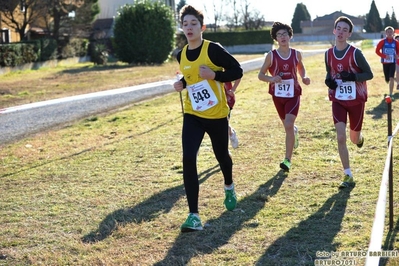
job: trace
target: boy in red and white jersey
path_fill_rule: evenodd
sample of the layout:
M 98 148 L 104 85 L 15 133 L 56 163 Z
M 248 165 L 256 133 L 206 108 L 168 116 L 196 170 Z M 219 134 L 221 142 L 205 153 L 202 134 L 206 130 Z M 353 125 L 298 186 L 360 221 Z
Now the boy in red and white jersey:
M 271 36 L 278 44 L 278 48 L 268 53 L 258 75 L 258 79 L 269 83 L 269 94 L 271 94 L 275 107 L 284 127 L 286 135 L 285 138 L 285 156 L 283 160 L 280 164 L 281 169 L 287 172 L 291 169 L 291 158 L 293 153 L 293 149 L 298 146 L 298 130 L 295 123 L 299 110 L 300 104 L 300 97 L 302 93 L 302 89 L 297 76 L 298 72 L 304 85 L 310 85 L 310 79 L 306 75 L 306 70 L 302 60 L 302 53 L 294 49 L 290 48 L 290 40 L 293 35 L 293 31 L 290 25 L 278 22 L 274 22 L 271 29 Z
M 332 103 L 332 115 L 336 131 L 337 137 L 338 150 L 344 171 L 344 179 L 338 188 L 343 188 L 354 187 L 355 183 L 350 167 L 349 154 L 346 142 L 346 125 L 349 116 L 350 136 L 350 140 L 360 148 L 364 145 L 364 138 L 361 132 L 362 128 L 365 106 L 367 99 L 367 86 L 366 81 L 373 79 L 373 74 L 368 63 L 360 50 L 353 46 L 347 43 L 347 39 L 351 36 L 353 28 L 353 24 L 351 20 L 343 15 L 336 19 L 333 32 L 335 36 L 335 46 L 326 51 L 325 55 L 326 75 L 325 84 L 327 85 L 329 98 Z

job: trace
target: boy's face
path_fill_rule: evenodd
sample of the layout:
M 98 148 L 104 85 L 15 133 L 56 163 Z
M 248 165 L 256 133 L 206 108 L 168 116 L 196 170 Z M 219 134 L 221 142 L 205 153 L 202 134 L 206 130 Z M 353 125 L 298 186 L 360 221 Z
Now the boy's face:
M 183 20 L 182 27 L 184 33 L 188 41 L 194 41 L 200 38 L 203 30 L 203 28 L 200 23 L 198 19 L 193 15 L 186 15 Z
M 288 44 L 290 40 L 290 37 L 288 31 L 286 29 L 282 29 L 278 31 L 277 30 L 276 36 L 276 40 L 280 46 L 281 45 Z
M 351 36 L 350 27 L 347 23 L 343 22 L 338 22 L 333 32 L 335 35 L 337 40 L 341 41 L 345 41 Z
M 386 32 L 386 37 L 392 39 L 394 35 L 394 31 L 391 29 L 387 29 Z

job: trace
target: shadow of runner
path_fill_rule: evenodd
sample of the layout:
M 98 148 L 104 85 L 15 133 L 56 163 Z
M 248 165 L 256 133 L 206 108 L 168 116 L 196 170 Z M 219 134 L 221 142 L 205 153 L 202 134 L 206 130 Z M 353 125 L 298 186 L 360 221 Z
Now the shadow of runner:
M 372 110 L 366 110 L 365 114 L 372 115 L 373 120 L 374 119 L 380 119 L 384 116 L 382 115 L 386 115 L 388 111 L 387 104 L 385 101 L 386 94 L 382 100 L 379 105 L 375 106 Z M 396 94 L 393 95 L 394 99 L 398 99 Z M 367 109 L 367 106 L 366 107 Z
M 106 216 L 99 226 L 97 230 L 93 231 L 82 237 L 82 241 L 86 243 L 92 243 L 103 240 L 112 234 L 119 226 L 123 226 L 129 223 L 140 223 L 144 221 L 148 221 L 154 219 L 159 216 L 160 213 L 167 213 L 181 197 L 185 196 L 184 186 L 182 185 L 168 189 L 160 193 L 154 195 L 143 202 L 133 207 L 119 209 Z M 200 183 L 204 182 L 212 175 L 220 171 L 219 165 L 216 165 L 199 174 Z
M 57 162 L 62 163 L 62 161 L 84 154 L 88 153 L 94 150 L 102 147 L 106 147 L 109 145 L 113 145 L 116 143 L 120 143 L 123 141 L 141 136 L 149 133 L 159 129 L 171 123 L 176 120 L 176 121 L 181 119 L 181 116 L 174 118 L 160 124 L 156 124 L 152 127 L 142 132 L 132 134 L 127 136 L 120 139 L 112 140 L 113 138 L 111 135 L 106 137 L 112 141 L 101 143 L 103 144 L 97 144 L 90 147 L 87 147 L 78 151 L 56 158 L 45 160 L 41 160 L 36 162 L 23 167 L 18 166 L 12 168 L 12 172 L 6 173 L 0 173 L 0 179 L 34 169 Z M 0 149 L 3 144 L 7 144 L 2 142 L 2 138 L 0 138 Z M 87 117 L 84 121 L 90 122 Z M 107 121 L 112 123 L 112 120 Z
M 153 264 L 157 266 L 186 265 L 189 263 L 190 259 L 200 254 L 211 253 L 215 250 L 228 243 L 229 239 L 238 231 L 244 227 L 244 223 L 250 220 L 264 207 L 268 197 L 276 195 L 287 175 L 281 169 L 277 174 L 264 184 L 259 187 L 253 194 L 249 195 L 238 202 L 238 209 L 235 211 L 226 211 L 219 217 L 206 222 L 207 225 L 203 231 L 188 233 L 180 233 L 176 239 L 174 244 L 169 250 L 166 256 L 163 260 Z
M 336 251 L 336 244 L 333 244 L 334 238 L 341 229 L 341 224 L 344 217 L 347 204 L 352 189 L 344 189 L 331 196 L 318 211 L 313 214 L 307 219 L 301 222 L 295 227 L 291 229 L 282 237 L 278 239 L 268 247 L 264 254 L 259 259 L 255 265 L 263 266 L 290 265 L 314 265 L 317 251 L 325 251 L 327 252 Z

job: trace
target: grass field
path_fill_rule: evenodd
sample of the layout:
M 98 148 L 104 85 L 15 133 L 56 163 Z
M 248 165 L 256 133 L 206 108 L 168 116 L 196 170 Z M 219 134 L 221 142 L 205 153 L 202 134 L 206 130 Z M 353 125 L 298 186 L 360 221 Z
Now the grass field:
M 319 251 L 350 252 L 367 251 L 387 148 L 387 118 L 384 97 L 389 90 L 383 79 L 382 68 L 372 48 L 363 51 L 376 77 L 368 83 L 369 91 L 363 130 L 366 141 L 362 149 L 348 143 L 352 169 L 357 184 L 354 189 L 341 191 L 337 189 L 342 177 L 341 167 L 324 79 L 325 73 L 323 55 L 310 56 L 304 60 L 312 84 L 304 86 L 300 112 L 297 121 L 301 142 L 292 159 L 293 167 L 288 175 L 279 171 L 279 164 L 284 155 L 284 133 L 265 83 L 258 81 L 256 71 L 246 73 L 238 89 L 236 106 L 232 112 L 231 122 L 238 135 L 240 147 L 231 151 L 234 163 L 234 178 L 239 205 L 235 211 L 226 211 L 224 207 L 223 178 L 213 154 L 209 138 L 205 137 L 198 156 L 198 167 L 200 182 L 200 214 L 207 228 L 200 232 L 181 234 L 179 228 L 188 211 L 182 180 L 181 147 L 181 134 L 182 118 L 179 95 L 174 93 L 148 101 L 137 103 L 122 109 L 82 120 L 71 126 L 38 134 L 17 142 L 0 147 L 0 225 L 0 265 L 299 265 L 313 265 Z M 387 218 L 382 248 L 386 250 L 397 250 L 399 246 L 397 234 L 399 228 L 398 203 L 399 195 L 394 191 L 395 229 L 389 233 Z M 342 258 L 353 264 L 364 265 L 364 257 L 347 256 Z M 380 265 L 399 265 L 399 257 L 383 260 Z M 394 126 L 399 122 L 395 101 L 392 115 Z M 394 178 L 398 173 L 396 163 L 399 158 L 394 149 Z M 80 75 L 76 70 L 71 72 L 70 80 Z M 11 74 L 6 81 L 12 83 Z

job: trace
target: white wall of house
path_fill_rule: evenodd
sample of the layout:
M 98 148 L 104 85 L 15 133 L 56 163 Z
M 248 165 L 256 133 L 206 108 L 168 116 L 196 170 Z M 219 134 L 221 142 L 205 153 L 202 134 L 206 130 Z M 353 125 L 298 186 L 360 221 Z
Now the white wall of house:
M 126 4 L 134 4 L 134 0 L 99 0 L 100 9 L 100 13 L 98 16 L 99 19 L 111 18 L 116 16 L 118 11 L 120 7 Z
M 118 9 L 122 6 L 126 4 L 134 4 L 135 0 L 99 0 L 100 10 L 100 14 L 98 15 L 98 19 L 112 18 L 116 16 L 117 14 Z M 175 9 L 175 0 L 164 0 L 165 4 L 171 6 Z

